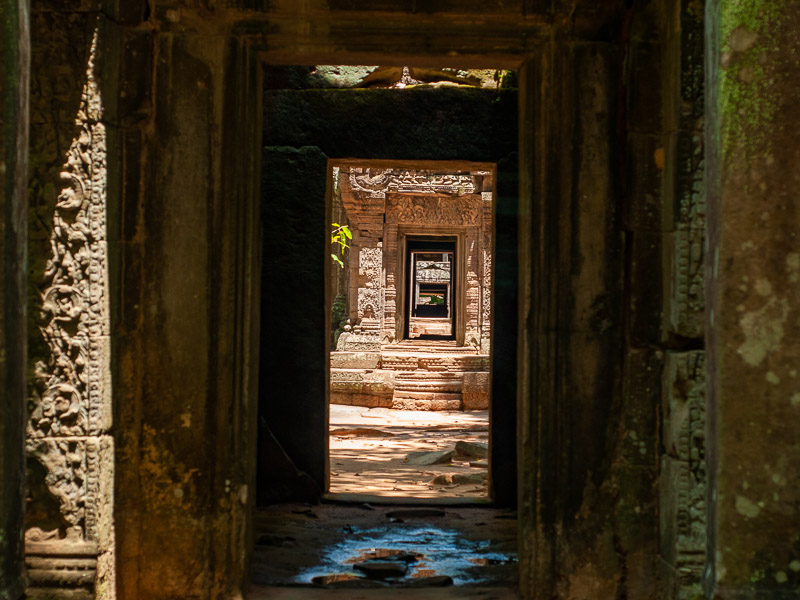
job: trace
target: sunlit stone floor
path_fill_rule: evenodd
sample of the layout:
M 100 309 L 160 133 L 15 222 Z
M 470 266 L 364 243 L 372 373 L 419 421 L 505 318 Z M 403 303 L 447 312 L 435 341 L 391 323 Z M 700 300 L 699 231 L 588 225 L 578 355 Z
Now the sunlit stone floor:
M 388 498 L 415 498 L 430 499 L 457 498 L 478 500 L 487 498 L 487 460 L 456 455 L 449 463 L 424 466 L 413 466 L 405 460 L 410 452 L 452 450 L 458 441 L 488 443 L 488 411 L 411 411 L 336 405 L 330 405 L 330 493 L 335 494 L 364 494 Z M 434 479 L 449 481 L 452 475 L 465 475 L 476 481 L 461 484 L 433 483 Z

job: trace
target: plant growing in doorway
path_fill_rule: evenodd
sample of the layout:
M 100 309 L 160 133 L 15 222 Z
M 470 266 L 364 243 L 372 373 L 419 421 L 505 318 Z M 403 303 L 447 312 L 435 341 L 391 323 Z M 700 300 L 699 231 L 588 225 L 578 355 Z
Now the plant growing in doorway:
M 334 250 L 331 254 L 333 261 L 338 264 L 340 268 L 344 268 L 344 264 L 342 258 L 344 257 L 345 250 L 349 248 L 348 240 L 352 240 L 352 234 L 348 226 L 336 223 L 332 223 L 331 240 L 331 244 L 334 245 Z M 338 245 L 338 251 L 341 255 L 341 259 L 337 254 L 336 249 L 336 245 Z

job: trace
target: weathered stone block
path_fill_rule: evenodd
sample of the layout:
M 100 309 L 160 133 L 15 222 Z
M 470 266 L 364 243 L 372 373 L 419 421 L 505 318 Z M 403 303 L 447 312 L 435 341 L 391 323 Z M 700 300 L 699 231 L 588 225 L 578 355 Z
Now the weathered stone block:
M 435 410 L 454 411 L 461 410 L 461 394 L 447 393 L 433 393 L 395 390 L 392 400 L 391 408 L 406 410 Z
M 355 352 L 372 352 L 380 350 L 380 337 L 376 335 L 345 332 L 339 336 L 337 343 L 337 350 Z
M 704 230 L 679 224 L 675 233 L 665 238 L 665 242 L 670 244 L 668 251 L 672 265 L 667 306 L 669 332 L 685 338 L 702 339 L 704 334 L 705 306 L 705 273 Z
M 663 235 L 659 233 L 650 233 L 634 232 L 632 243 L 630 314 L 631 324 L 631 337 L 639 344 L 659 344 L 662 338 L 663 306 L 663 288 L 662 251 Z
M 659 485 L 660 499 L 660 553 L 663 558 L 683 573 L 701 570 L 705 560 L 706 536 L 705 524 L 706 502 L 706 488 L 704 476 L 692 470 L 687 462 L 674 459 L 668 456 L 662 456 Z M 700 585 L 699 577 L 693 583 Z
M 634 231 L 651 232 L 663 231 L 665 227 L 662 193 L 664 184 L 665 158 L 667 140 L 664 136 L 639 134 L 629 134 L 628 170 L 629 174 L 629 195 L 626 218 L 626 225 Z
M 462 394 L 463 406 L 464 410 L 488 410 L 490 399 L 490 378 L 488 372 L 466 372 L 463 377 Z
M 662 556 L 673 567 L 680 598 L 693 598 L 699 591 L 705 556 L 706 507 L 705 420 L 705 376 L 703 351 L 669 352 L 666 357 L 663 374 L 662 437 L 667 454 L 661 460 L 660 503 L 661 532 L 660 543 Z
M 626 356 L 626 376 L 624 387 L 623 423 L 625 428 L 623 452 L 626 460 L 635 465 L 652 466 L 656 464 L 656 444 L 657 420 L 661 398 L 661 387 L 663 352 L 650 349 L 630 349 Z
M 455 445 L 456 453 L 462 456 L 473 458 L 484 458 L 488 457 L 488 444 L 479 442 L 471 442 L 462 440 L 458 440 Z
M 331 368 L 352 369 L 377 369 L 380 365 L 380 353 L 376 352 L 331 352 Z
M 455 450 L 446 450 L 442 451 L 426 451 L 412 452 L 408 454 L 406 459 L 409 464 L 424 466 L 449 463 L 455 454 Z
M 410 353 L 402 354 L 382 353 L 381 364 L 384 369 L 401 370 L 415 370 L 419 365 L 419 356 Z
M 329 399 L 332 404 L 352 405 L 370 407 L 391 407 L 395 373 L 389 371 L 356 369 L 336 369 L 330 371 L 331 378 Z
M 351 391 L 343 392 L 331 390 L 330 395 L 330 401 L 332 404 L 356 406 L 361 406 L 371 408 L 392 408 L 392 396 L 390 392 L 384 394 L 378 393 L 362 393 Z
M 668 352 L 665 360 L 662 383 L 662 439 L 666 452 L 672 457 L 692 464 L 704 469 L 705 445 L 705 384 L 704 351 L 693 351 L 691 352 Z
M 660 80 L 661 72 L 662 46 L 658 43 L 645 42 L 632 43 L 628 55 L 630 78 L 631 83 L 628 88 L 628 111 L 630 127 L 632 131 L 651 133 L 660 133 L 662 126 L 662 100 L 663 96 L 660 86 L 655 83 Z

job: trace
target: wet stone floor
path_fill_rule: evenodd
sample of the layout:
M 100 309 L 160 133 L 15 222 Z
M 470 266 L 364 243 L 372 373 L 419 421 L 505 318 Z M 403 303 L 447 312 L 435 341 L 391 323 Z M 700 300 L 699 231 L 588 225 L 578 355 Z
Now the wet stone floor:
M 514 598 L 517 568 L 516 547 L 516 520 L 514 512 L 495 509 L 457 506 L 437 507 L 325 503 L 317 506 L 295 505 L 277 505 L 257 510 L 255 521 L 256 528 L 253 573 L 254 593 L 247 598 L 309 598 L 318 596 L 278 594 L 275 590 L 286 588 L 314 590 L 350 590 L 351 596 L 329 596 L 355 598 L 354 591 L 381 590 L 408 591 L 407 595 L 389 597 L 427 598 L 433 589 L 450 590 L 430 597 Z M 384 597 L 366 594 L 365 598 Z

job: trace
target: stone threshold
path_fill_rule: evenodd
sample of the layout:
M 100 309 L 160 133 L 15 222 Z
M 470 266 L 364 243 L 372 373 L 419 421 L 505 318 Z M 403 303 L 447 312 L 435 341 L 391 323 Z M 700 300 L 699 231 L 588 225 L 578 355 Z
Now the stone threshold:
M 322 502 L 336 504 L 372 504 L 384 506 L 428 506 L 432 507 L 439 506 L 480 507 L 486 508 L 494 506 L 491 498 L 461 497 L 449 496 L 437 497 L 391 497 L 356 493 L 328 492 L 322 496 Z

